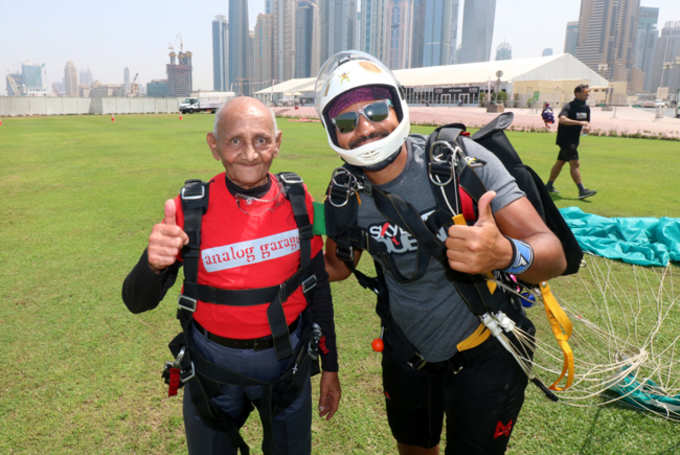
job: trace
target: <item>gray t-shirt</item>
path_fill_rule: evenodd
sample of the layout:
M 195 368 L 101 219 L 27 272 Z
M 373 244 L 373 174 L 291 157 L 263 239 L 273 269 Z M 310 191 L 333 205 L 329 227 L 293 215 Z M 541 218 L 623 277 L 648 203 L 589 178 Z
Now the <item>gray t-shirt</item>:
M 445 269 L 440 261 L 430 258 L 425 275 L 419 279 L 409 283 L 399 283 L 391 274 L 387 268 L 383 267 L 389 295 L 390 307 L 394 319 L 406 335 L 427 361 L 435 362 L 443 361 L 453 356 L 457 351 L 456 345 L 473 332 L 480 322 L 468 309 L 458 295 L 454 286 L 447 278 Z M 399 196 L 411 204 L 425 220 L 434 212 L 436 204 L 427 175 L 425 153 L 425 138 L 419 135 L 410 135 L 407 141 L 408 158 L 404 171 L 388 184 L 377 186 L 382 190 Z M 417 270 L 417 240 L 401 227 L 387 222 L 386 218 L 377 210 L 373 198 L 362 192 L 358 215 L 358 224 L 369 232 L 373 238 L 385 244 L 401 273 L 410 276 Z M 485 161 L 486 165 L 476 170 L 486 188 L 496 191 L 497 195 L 492 202 L 492 211 L 497 211 L 524 195 L 508 172 L 495 155 L 473 141 L 465 138 L 466 153 Z M 442 228 L 438 235 L 441 240 L 446 239 L 446 234 Z

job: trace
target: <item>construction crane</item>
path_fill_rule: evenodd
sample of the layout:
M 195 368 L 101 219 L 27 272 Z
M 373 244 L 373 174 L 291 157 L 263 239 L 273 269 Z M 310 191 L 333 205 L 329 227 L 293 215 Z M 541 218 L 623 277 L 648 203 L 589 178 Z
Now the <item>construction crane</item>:
M 130 82 L 129 92 L 128 96 L 139 96 L 139 86 L 136 82 L 137 79 L 140 73 L 136 73 L 131 83 Z

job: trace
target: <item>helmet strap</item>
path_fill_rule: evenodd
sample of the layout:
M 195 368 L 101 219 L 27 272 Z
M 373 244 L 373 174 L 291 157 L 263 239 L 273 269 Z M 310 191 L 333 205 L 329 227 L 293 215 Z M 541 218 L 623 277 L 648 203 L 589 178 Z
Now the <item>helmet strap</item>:
M 362 166 L 361 169 L 371 171 L 379 171 L 383 169 L 396 160 L 396 159 L 401 151 L 403 144 L 399 148 L 385 159 L 378 163 L 368 166 Z

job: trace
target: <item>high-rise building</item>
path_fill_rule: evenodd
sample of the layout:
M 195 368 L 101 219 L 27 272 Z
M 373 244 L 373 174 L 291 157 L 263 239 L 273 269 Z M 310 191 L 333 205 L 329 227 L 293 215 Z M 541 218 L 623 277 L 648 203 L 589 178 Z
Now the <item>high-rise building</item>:
M 296 53 L 295 77 L 299 78 L 304 77 L 310 77 L 317 74 L 319 69 L 320 51 L 319 9 L 316 1 L 310 0 L 303 0 L 298 2 L 295 21 L 296 27 L 295 41 Z
M 123 90 L 124 96 L 128 96 L 130 93 L 130 71 L 128 67 L 124 67 L 123 84 Z
M 254 69 L 253 86 L 255 91 L 274 85 L 272 47 L 273 23 L 273 14 L 259 14 L 257 17 L 253 44 L 254 64 Z
M 542 52 L 542 56 L 552 56 L 553 54 L 553 49 L 551 48 L 544 48 Z
M 607 79 L 617 81 L 630 81 L 630 71 L 633 65 L 633 46 L 637 31 L 637 20 L 640 7 L 640 0 L 582 0 L 579 19 L 579 26 L 577 47 L 574 55 L 592 69 Z
M 680 88 L 680 21 L 674 22 L 667 22 L 661 30 L 661 34 L 656 44 L 653 60 L 651 66 L 651 76 L 649 90 L 655 92 L 658 87 L 668 87 L 671 93 L 676 93 Z
M 462 31 L 462 39 L 458 63 L 466 63 L 486 61 L 490 61 L 490 55 L 494 28 L 496 0 L 466 0 L 464 4 Z
M 152 80 L 147 83 L 147 87 L 146 91 L 148 97 L 168 97 L 168 81 L 164 79 L 162 80 Z
M 364 51 L 374 56 L 378 59 L 384 62 L 386 61 L 388 28 L 387 17 L 385 13 L 392 0 L 373 0 L 369 1 L 362 1 L 360 16 L 360 37 L 359 48 Z M 326 61 L 323 56 L 321 62 Z
M 170 63 L 166 65 L 167 76 L 168 96 L 175 97 L 183 97 L 191 95 L 192 87 L 192 53 L 189 51 L 184 52 L 182 49 L 177 55 L 174 50 L 169 53 Z
M 88 68 L 85 70 L 83 70 L 79 72 L 79 82 L 81 87 L 87 87 L 87 88 L 91 87 L 92 83 L 94 82 L 91 70 Z
M 357 43 L 354 43 L 357 13 L 357 0 L 319 0 L 320 32 L 321 43 L 320 50 L 320 62 L 325 62 L 327 58 L 339 51 L 353 49 L 357 48 Z
M 392 69 L 411 68 L 414 9 L 414 5 L 412 0 L 391 0 L 391 6 L 387 9 L 389 29 L 388 44 L 389 51 L 386 63 Z
M 644 87 L 647 91 L 647 83 L 651 69 L 654 53 L 655 46 L 659 36 L 657 26 L 658 22 L 659 8 L 640 7 L 634 55 L 634 66 L 644 73 Z
M 227 91 L 229 87 L 229 74 L 228 29 L 226 17 L 222 15 L 217 15 L 212 22 L 213 79 L 213 89 L 217 91 Z
M 293 78 L 295 74 L 296 53 L 295 32 L 296 28 L 295 23 L 295 13 L 297 4 L 296 0 L 272 0 L 273 30 L 273 48 L 272 52 L 273 58 L 273 75 L 275 80 L 284 81 Z
M 455 52 L 457 45 L 457 32 L 459 0 L 415 0 L 414 7 L 413 36 L 412 42 L 413 46 L 411 61 L 411 67 L 421 67 L 446 65 L 455 63 Z
M 229 0 L 228 54 L 229 56 L 229 79 L 230 89 L 238 94 L 250 95 L 248 65 L 249 59 L 247 54 L 248 44 L 248 28 L 249 24 L 248 17 L 248 9 L 247 0 Z
M 64 96 L 78 96 L 78 81 L 76 67 L 72 61 L 68 61 L 65 66 L 64 73 Z
M 512 49 L 511 45 L 507 42 L 500 42 L 496 49 L 496 53 L 495 60 L 512 60 Z
M 14 74 L 8 74 L 6 78 L 6 88 L 8 96 L 25 96 L 25 88 L 22 75 L 19 73 Z
M 21 72 L 24 85 L 30 95 L 32 91 L 35 93 L 44 91 L 44 81 L 43 74 L 45 65 L 31 64 L 22 64 Z
M 567 21 L 564 50 L 564 53 L 568 53 L 572 55 L 575 55 L 578 40 L 579 22 L 577 21 L 572 21 L 568 22 Z

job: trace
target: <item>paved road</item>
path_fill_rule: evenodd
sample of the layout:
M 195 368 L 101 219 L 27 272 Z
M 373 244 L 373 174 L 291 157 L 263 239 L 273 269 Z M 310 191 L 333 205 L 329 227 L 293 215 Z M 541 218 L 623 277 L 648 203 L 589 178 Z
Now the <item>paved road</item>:
M 665 117 L 656 119 L 654 110 L 626 107 L 616 107 L 611 111 L 604 111 L 600 108 L 592 107 L 591 114 L 592 134 L 633 134 L 637 133 L 646 136 L 660 136 L 680 139 L 680 119 Z M 410 107 L 410 114 L 412 123 L 439 125 L 454 122 L 462 122 L 471 127 L 480 127 L 487 123 L 498 114 L 487 113 L 485 109 L 480 107 L 434 106 L 427 107 L 415 105 Z M 540 116 L 540 111 L 532 109 L 514 108 L 507 108 L 515 114 L 513 125 L 509 129 L 520 130 L 546 130 Z M 274 109 L 278 116 L 317 119 L 316 112 L 312 106 L 302 106 L 297 109 L 290 107 L 279 107 Z M 552 131 L 556 131 L 556 126 L 552 126 Z

